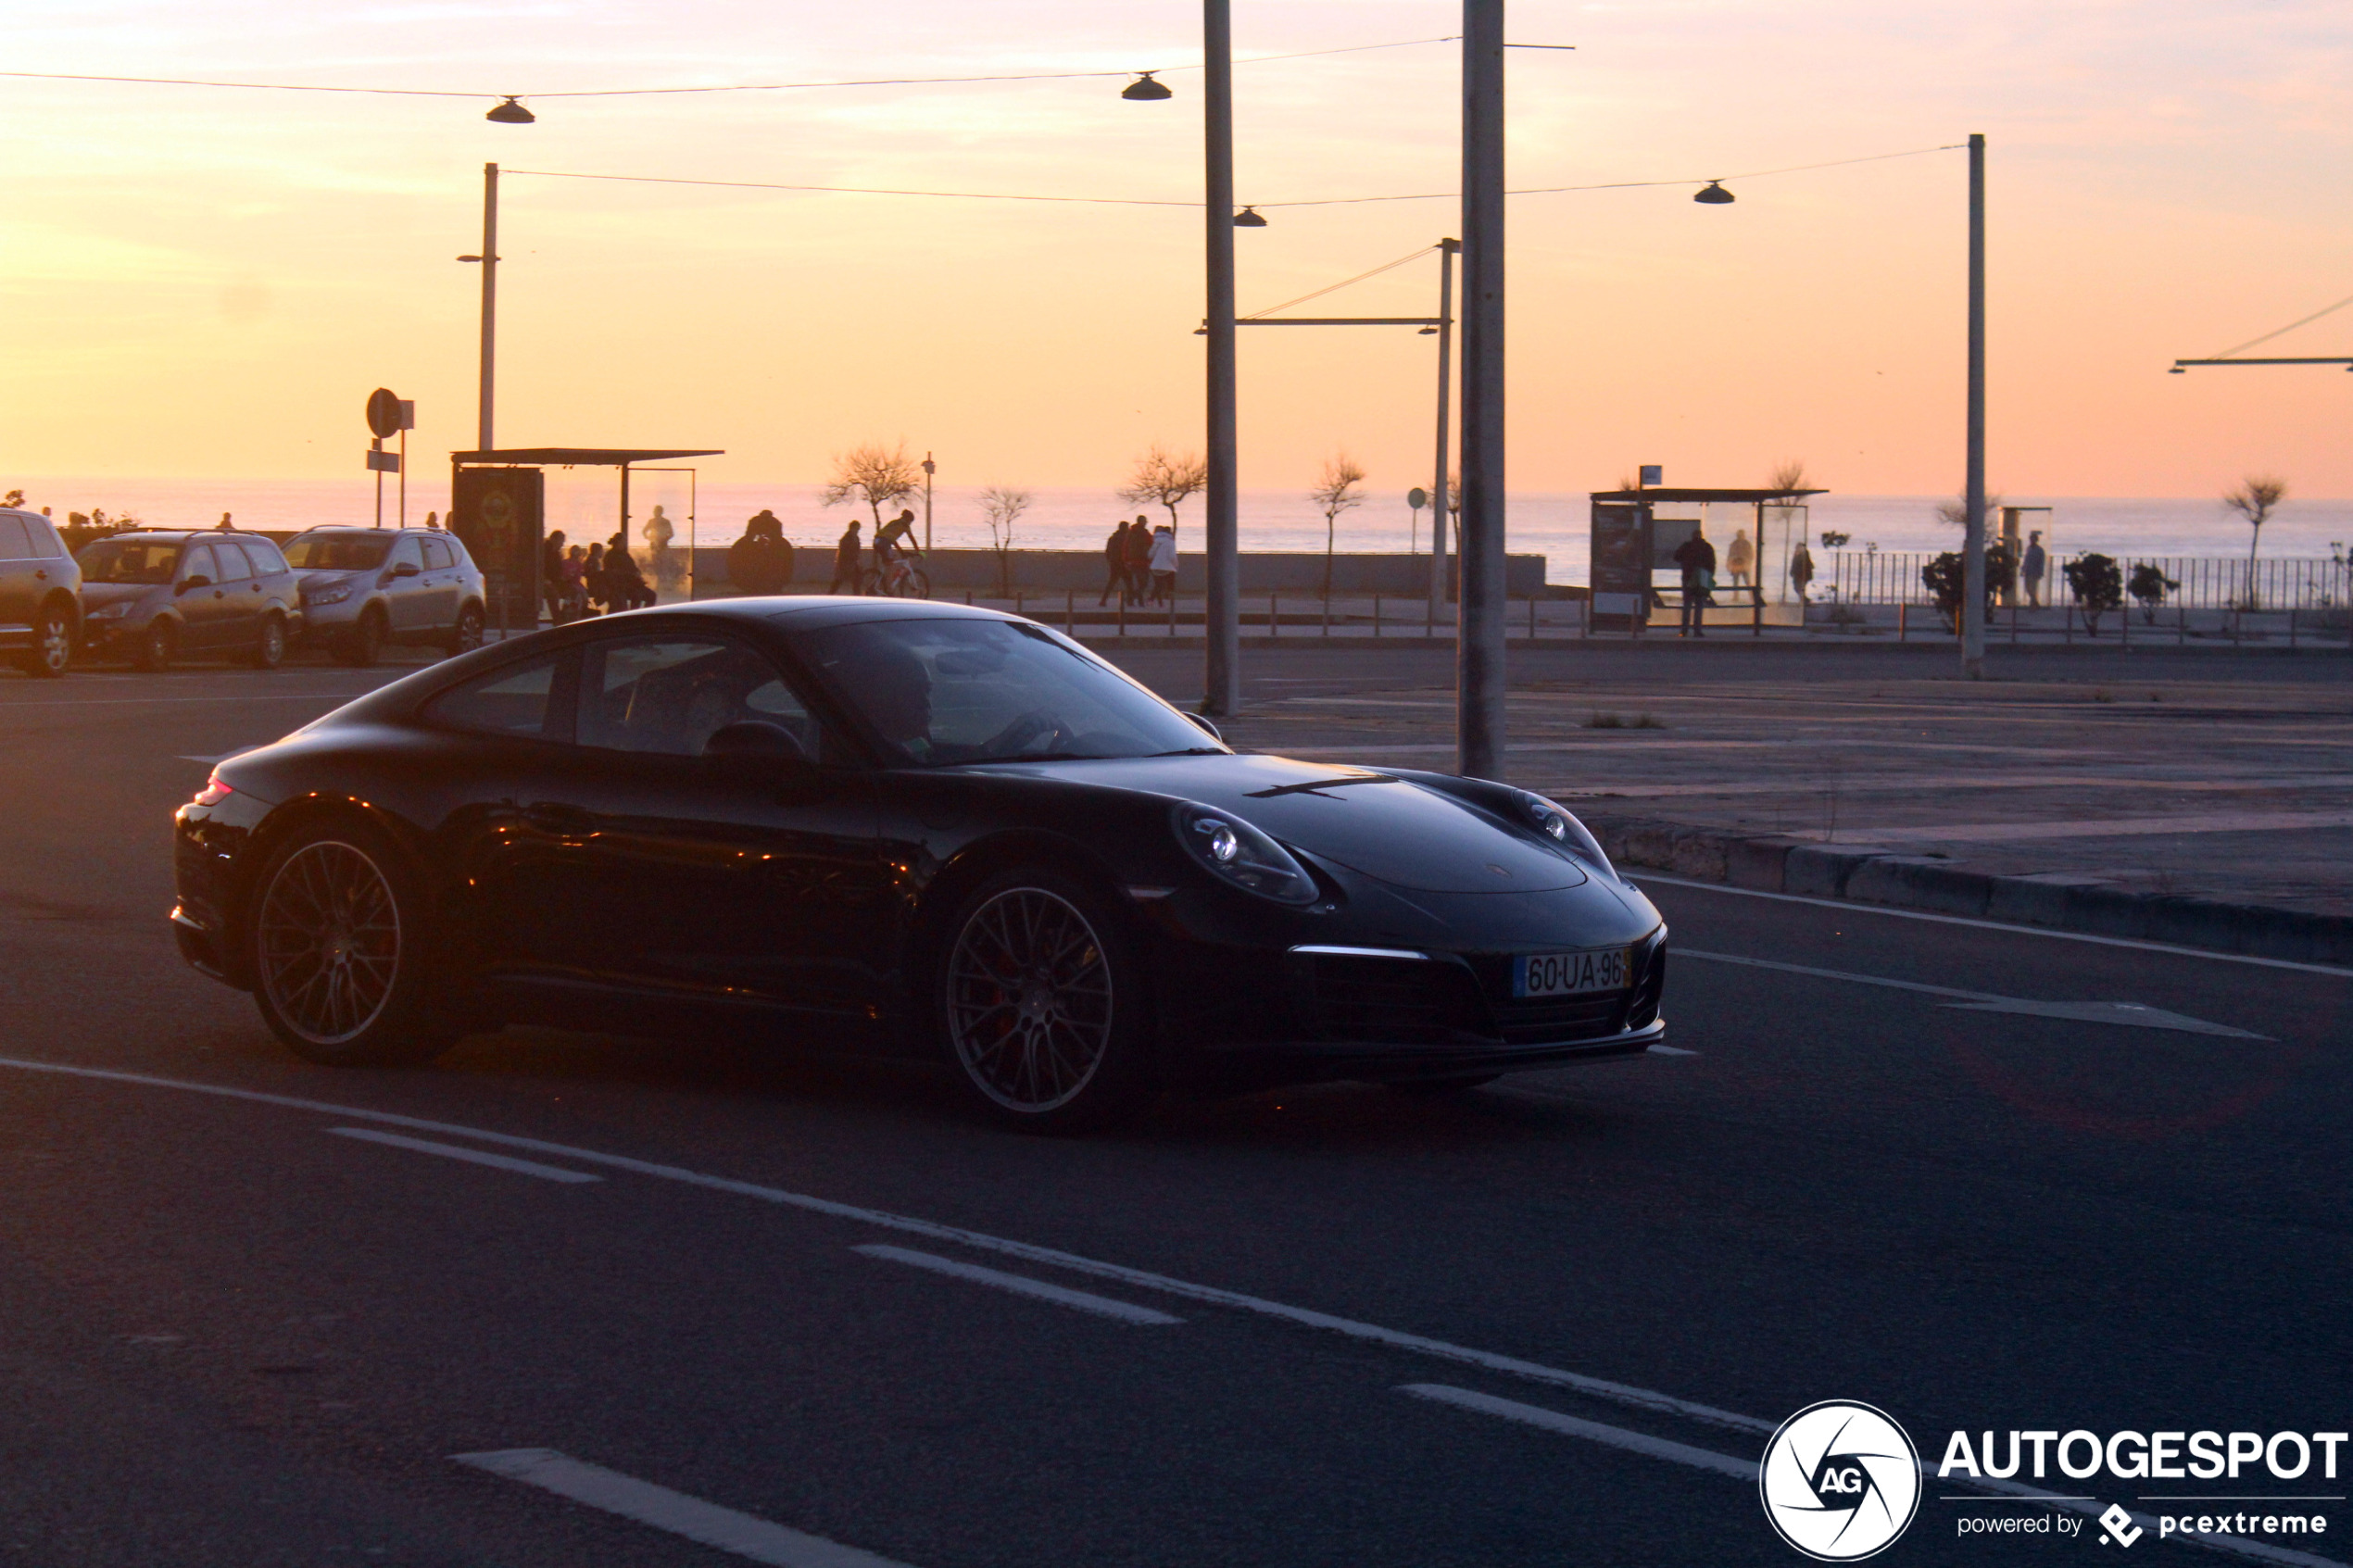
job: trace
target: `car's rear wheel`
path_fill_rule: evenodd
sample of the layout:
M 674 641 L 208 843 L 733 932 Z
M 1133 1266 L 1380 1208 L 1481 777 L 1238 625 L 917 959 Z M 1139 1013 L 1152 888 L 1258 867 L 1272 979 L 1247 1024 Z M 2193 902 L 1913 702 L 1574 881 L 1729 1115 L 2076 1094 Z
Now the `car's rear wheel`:
M 51 605 L 44 608 L 35 620 L 31 645 L 24 656 L 24 667 L 31 675 L 42 678 L 62 677 L 70 666 L 73 648 L 73 626 L 71 615 L 63 606 Z
M 1036 867 L 995 877 L 970 895 L 954 919 L 941 962 L 939 998 L 949 1050 L 968 1089 L 999 1121 L 1026 1130 L 1060 1134 L 1094 1130 L 1133 1115 L 1149 1099 L 1154 1087 L 1139 973 L 1111 918 L 1089 890 L 1058 872 Z
M 437 1021 L 422 959 L 426 920 L 419 880 L 396 847 L 382 833 L 356 822 L 324 824 L 297 832 L 271 856 L 257 884 L 252 935 L 257 1001 L 269 1026 L 296 1053 L 314 1062 L 337 1066 L 401 1064 L 425 1060 L 447 1047 L 453 1034 Z
M 252 660 L 256 667 L 264 671 L 274 670 L 282 663 L 287 650 L 287 633 L 283 618 L 273 613 L 264 617 L 257 643 L 252 654 Z
M 480 605 L 469 604 L 461 608 L 457 621 L 444 646 L 452 657 L 477 649 L 483 646 L 484 630 L 484 614 Z
M 341 651 L 344 662 L 354 667 L 369 667 L 378 660 L 389 634 L 383 610 L 371 606 L 361 615 L 343 641 Z
M 160 672 L 170 668 L 179 655 L 179 637 L 177 628 L 170 621 L 158 617 L 149 623 L 143 633 L 135 661 L 140 670 L 149 672 Z

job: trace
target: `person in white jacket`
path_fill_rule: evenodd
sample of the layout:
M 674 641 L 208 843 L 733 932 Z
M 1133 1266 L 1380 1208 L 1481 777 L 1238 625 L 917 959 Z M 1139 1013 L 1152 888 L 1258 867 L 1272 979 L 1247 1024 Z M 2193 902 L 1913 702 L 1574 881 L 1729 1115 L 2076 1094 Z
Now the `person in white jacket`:
M 1177 549 L 1174 530 L 1165 524 L 1154 528 L 1149 558 L 1151 580 L 1150 602 L 1173 605 L 1177 566 Z

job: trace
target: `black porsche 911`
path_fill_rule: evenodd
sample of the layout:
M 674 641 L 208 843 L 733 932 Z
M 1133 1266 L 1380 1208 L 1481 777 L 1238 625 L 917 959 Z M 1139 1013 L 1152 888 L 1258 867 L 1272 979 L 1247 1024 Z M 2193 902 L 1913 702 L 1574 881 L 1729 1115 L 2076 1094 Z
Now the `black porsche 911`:
M 379 689 L 268 746 L 227 759 L 177 817 L 175 935 L 193 966 L 255 997 L 270 1027 L 304 1058 L 335 1065 L 422 1060 L 461 1035 L 522 1022 L 631 1034 L 738 1030 L 853 1049 L 938 1053 L 986 1108 L 1018 1125 L 1060 1131 L 1103 1124 L 1166 1087 L 1209 1089 L 1342 1077 L 1442 1093 L 1517 1070 L 1641 1052 L 1663 1038 L 1664 925 L 1570 813 L 1537 795 L 1481 780 L 1243 754 L 1079 645 L 1038 624 L 982 609 L 868 599 L 732 599 L 610 617 L 483 647 Z

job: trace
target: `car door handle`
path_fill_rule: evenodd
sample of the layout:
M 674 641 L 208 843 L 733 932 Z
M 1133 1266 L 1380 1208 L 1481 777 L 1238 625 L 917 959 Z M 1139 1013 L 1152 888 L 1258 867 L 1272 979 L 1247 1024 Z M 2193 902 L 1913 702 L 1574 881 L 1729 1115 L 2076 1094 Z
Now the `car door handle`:
M 45 570 L 37 568 L 33 575 L 37 581 L 46 581 L 46 574 Z
M 225 598 L 225 590 L 216 588 L 214 596 L 216 599 Z

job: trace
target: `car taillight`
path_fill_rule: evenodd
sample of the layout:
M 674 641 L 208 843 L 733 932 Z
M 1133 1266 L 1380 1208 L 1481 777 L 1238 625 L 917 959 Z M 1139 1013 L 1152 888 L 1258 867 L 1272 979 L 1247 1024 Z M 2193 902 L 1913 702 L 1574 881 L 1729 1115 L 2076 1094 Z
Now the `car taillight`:
M 207 784 L 194 797 L 194 804 L 209 807 L 219 803 L 233 793 L 233 789 L 215 774 L 209 778 Z

